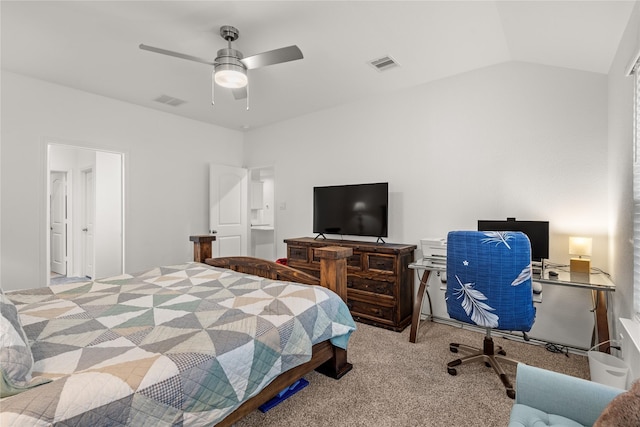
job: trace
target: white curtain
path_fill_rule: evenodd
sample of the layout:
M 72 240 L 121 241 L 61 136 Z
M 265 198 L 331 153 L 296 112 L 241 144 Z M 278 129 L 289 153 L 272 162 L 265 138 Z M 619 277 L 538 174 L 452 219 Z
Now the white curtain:
M 633 238 L 634 244 L 634 280 L 633 305 L 636 317 L 640 320 L 640 68 L 640 59 L 638 59 L 631 71 L 635 81 L 634 118 L 633 174 L 633 196 L 634 200 L 633 209 L 634 234 Z

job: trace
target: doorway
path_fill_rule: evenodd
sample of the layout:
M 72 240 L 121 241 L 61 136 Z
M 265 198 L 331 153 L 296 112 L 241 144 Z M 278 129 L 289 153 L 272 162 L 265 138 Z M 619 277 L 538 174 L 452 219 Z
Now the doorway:
M 210 164 L 210 178 L 209 193 L 210 203 L 210 233 L 216 233 L 216 239 L 212 244 L 212 251 L 215 256 L 251 256 L 275 261 L 276 250 L 274 200 L 275 202 L 275 172 L 272 166 L 248 169 L 217 164 Z
M 47 173 L 49 177 L 47 220 L 50 232 L 47 237 L 47 254 L 51 273 L 47 276 L 51 285 L 113 276 L 124 273 L 124 200 L 123 196 L 124 180 L 124 154 L 120 153 L 55 143 L 48 143 Z
M 275 215 L 274 209 L 275 197 L 275 176 L 274 167 L 269 166 L 250 169 L 250 256 L 276 261 L 276 248 Z

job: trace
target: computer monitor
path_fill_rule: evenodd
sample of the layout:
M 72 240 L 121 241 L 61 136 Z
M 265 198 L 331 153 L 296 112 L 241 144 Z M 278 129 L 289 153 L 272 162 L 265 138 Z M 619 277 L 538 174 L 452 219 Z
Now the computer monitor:
M 513 218 L 508 218 L 505 220 L 478 220 L 478 231 L 520 231 L 526 234 L 530 241 L 533 261 L 541 261 L 549 258 L 549 221 L 518 221 Z

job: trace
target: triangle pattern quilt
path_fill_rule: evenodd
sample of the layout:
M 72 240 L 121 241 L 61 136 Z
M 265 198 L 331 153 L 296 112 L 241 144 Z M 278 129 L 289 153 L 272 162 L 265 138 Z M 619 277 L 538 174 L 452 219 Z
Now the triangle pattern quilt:
M 16 305 L 34 357 L 33 375 L 49 378 L 54 381 L 3 399 L 0 403 L 0 425 L 214 425 L 270 383 L 276 376 L 310 359 L 312 345 L 327 340 L 344 349 L 355 324 L 347 307 L 339 297 L 327 289 L 287 282 L 273 281 L 197 263 L 160 267 L 143 272 L 83 283 L 75 283 L 7 293 L 7 297 Z

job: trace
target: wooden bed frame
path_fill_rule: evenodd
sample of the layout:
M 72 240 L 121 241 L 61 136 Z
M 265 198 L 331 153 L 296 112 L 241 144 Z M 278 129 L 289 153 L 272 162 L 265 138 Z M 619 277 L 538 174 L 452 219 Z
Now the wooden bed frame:
M 203 236 L 191 236 L 190 240 L 194 243 L 194 261 L 205 263 L 212 266 L 230 269 L 239 272 L 277 280 L 289 281 L 306 284 L 323 286 L 337 293 L 347 303 L 347 289 L 346 276 L 347 270 L 346 259 L 352 255 L 352 249 L 340 247 L 325 247 L 314 250 L 315 256 L 320 259 L 320 279 L 303 272 L 284 265 L 269 261 L 250 257 L 230 257 L 212 258 L 212 243 L 217 237 L 210 235 Z M 238 408 L 219 423 L 215 427 L 225 427 L 231 425 L 273 398 L 280 392 L 311 371 L 315 370 L 338 380 L 353 368 L 347 360 L 347 351 L 338 347 L 333 346 L 329 340 L 312 346 L 312 360 L 285 372 L 276 378 L 264 389 L 258 394 L 245 402 Z

